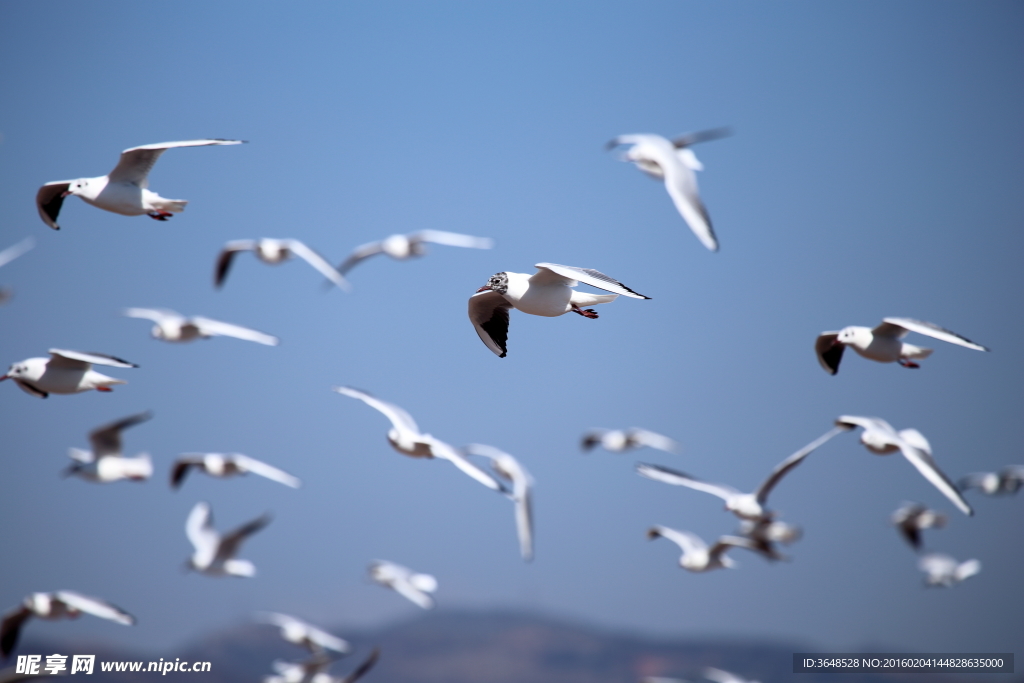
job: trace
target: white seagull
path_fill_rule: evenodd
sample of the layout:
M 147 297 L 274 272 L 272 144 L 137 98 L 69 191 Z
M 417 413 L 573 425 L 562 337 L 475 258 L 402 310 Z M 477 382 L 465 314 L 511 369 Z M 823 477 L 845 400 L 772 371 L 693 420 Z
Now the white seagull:
M 428 252 L 423 243 L 432 243 L 450 246 L 480 249 L 491 249 L 494 243 L 492 239 L 436 230 L 423 230 L 405 235 L 399 234 L 392 235 L 381 241 L 368 243 L 357 247 L 352 253 L 337 269 L 343 275 L 366 258 L 382 253 L 398 260 L 421 256 Z
M 506 494 L 505 488 L 491 476 L 468 460 L 453 447 L 429 434 L 422 433 L 413 418 L 401 407 L 376 398 L 368 393 L 351 387 L 331 387 L 336 392 L 362 401 L 383 414 L 390 420 L 392 427 L 388 432 L 387 439 L 394 449 L 400 453 L 413 457 L 438 458 L 449 461 L 469 476 L 491 489 Z
M 721 536 L 710 548 L 701 538 L 690 532 L 677 530 L 659 525 L 649 529 L 647 533 L 648 538 L 653 539 L 663 537 L 677 544 L 684 551 L 679 560 L 679 564 L 682 568 L 692 572 L 703 572 L 723 568 L 732 568 L 736 564 L 725 554 L 731 547 L 740 547 L 756 551 L 753 542 L 746 538 L 731 536 Z
M 219 145 L 237 145 L 246 141 L 219 139 L 193 140 L 150 144 L 124 150 L 116 167 L 107 176 L 48 182 L 39 189 L 36 198 L 37 209 L 44 223 L 55 230 L 61 229 L 56 221 L 65 197 L 74 195 L 101 209 L 128 216 L 147 215 L 158 220 L 166 220 L 173 214 L 184 210 L 187 200 L 174 200 L 161 197 L 148 189 L 148 174 L 162 153 L 171 148 Z
M 144 454 L 131 458 L 123 457 L 121 432 L 125 429 L 146 421 L 152 417 L 152 413 L 147 411 L 118 420 L 100 427 L 89 433 L 89 439 L 93 450 L 87 451 L 75 448 L 69 449 L 69 455 L 75 462 L 65 470 L 64 476 L 74 475 L 90 481 L 105 483 L 126 479 L 141 481 L 149 478 L 152 474 L 153 468 L 149 454 Z
M 313 655 L 323 653 L 326 649 L 342 654 L 348 654 L 351 649 L 350 644 L 346 641 L 293 616 L 271 612 L 257 614 L 259 621 L 277 626 L 283 639 L 306 649 Z
M 926 575 L 924 580 L 927 586 L 937 586 L 950 587 L 980 572 L 982 563 L 977 559 L 973 559 L 960 563 L 951 556 L 938 553 L 932 553 L 921 557 L 918 566 Z
M 246 327 L 198 316 L 187 318 L 172 310 L 166 309 L 130 308 L 124 311 L 123 316 L 150 320 L 156 323 L 150 332 L 152 337 L 169 342 L 186 342 L 201 338 L 206 339 L 215 336 L 226 336 L 272 346 L 279 345 L 279 338 Z
M 192 467 L 214 477 L 227 477 L 252 473 L 293 488 L 299 488 L 302 481 L 290 474 L 256 459 L 239 453 L 224 454 L 220 453 L 186 453 L 177 459 L 172 467 L 171 476 L 171 488 L 179 488 Z
M 345 290 L 350 290 L 350 284 L 325 258 L 299 240 L 262 238 L 258 240 L 239 240 L 228 242 L 223 248 L 217 260 L 215 271 L 215 284 L 218 288 L 222 286 L 236 254 L 241 251 L 251 251 L 264 263 L 275 265 L 289 260 L 294 256 L 301 258 L 318 271 L 332 283 Z
M 73 394 L 93 390 L 110 393 L 112 385 L 126 384 L 126 381 L 113 378 L 92 370 L 93 364 L 124 368 L 136 368 L 138 365 L 113 356 L 91 352 L 83 352 L 49 348 L 50 358 L 34 357 L 12 364 L 5 375 L 0 376 L 0 381 L 11 379 L 25 392 L 41 398 L 47 398 L 50 393 L 61 394 Z
M 210 576 L 227 576 L 250 577 L 255 576 L 256 570 L 252 562 L 233 558 L 246 538 L 260 530 L 270 522 L 270 515 L 265 515 L 253 520 L 222 536 L 213 527 L 211 506 L 204 502 L 199 502 L 193 508 L 186 521 L 186 534 L 195 551 L 185 567 Z
M 556 317 L 571 311 L 592 319 L 598 318 L 597 312 L 582 307 L 612 302 L 620 295 L 640 299 L 649 299 L 597 270 L 547 263 L 537 263 L 538 272 L 532 275 L 510 272 L 498 272 L 469 299 L 469 317 L 483 343 L 499 357 L 506 357 L 509 320 L 509 310 L 513 307 L 525 313 L 548 317 Z M 615 293 L 604 296 L 572 290 L 580 283 Z
M 944 527 L 947 521 L 946 516 L 919 503 L 907 503 L 902 506 L 891 515 L 891 523 L 896 526 L 903 538 L 916 550 L 921 549 L 921 533 L 924 529 Z
M 346 676 L 336 677 L 329 674 L 328 670 L 335 660 L 321 655 L 316 656 L 304 662 L 286 662 L 277 659 L 272 665 L 278 675 L 265 677 L 262 683 L 354 683 L 365 675 L 376 664 L 380 653 L 379 648 L 375 648 L 362 663 Z
M 34 239 L 29 237 L 14 245 L 0 252 L 0 268 L 17 258 L 34 247 Z M 12 294 L 10 289 L 4 288 L 0 288 L 0 305 L 9 300 Z
M 436 578 L 428 574 L 416 573 L 406 567 L 388 561 L 376 560 L 368 568 L 371 579 L 375 582 L 397 592 L 423 609 L 431 609 L 435 603 L 430 594 L 436 592 L 438 585 Z
M 26 597 L 20 605 L 6 613 L 0 625 L 0 655 L 7 657 L 13 651 L 24 623 L 31 617 L 53 620 L 65 618 L 74 620 L 84 613 L 128 625 L 135 624 L 135 617 L 115 606 L 102 600 L 70 591 L 57 591 L 49 593 L 33 593 Z
M 888 455 L 900 451 L 904 456 L 922 475 L 966 515 L 973 515 L 973 510 L 960 493 L 954 484 L 941 470 L 932 457 L 930 444 L 922 434 L 914 429 L 905 429 L 898 432 L 887 422 L 879 418 L 843 415 L 836 420 L 836 424 L 850 428 L 859 427 L 863 428 L 860 440 L 870 452 L 880 455 Z
M 806 456 L 836 435 L 853 428 L 845 425 L 839 425 L 806 446 L 791 455 L 777 465 L 763 483 L 753 493 L 744 493 L 730 486 L 705 482 L 684 473 L 660 466 L 641 463 L 637 464 L 637 470 L 640 475 L 669 484 L 684 486 L 720 497 L 725 501 L 725 509 L 732 512 L 741 519 L 756 521 L 770 517 L 771 513 L 764 507 L 768 496 L 777 483 L 789 472 L 803 461 Z
M 708 213 L 700 198 L 695 171 L 703 171 L 703 166 L 689 147 L 693 144 L 726 136 L 731 132 L 727 129 L 717 129 L 685 135 L 672 140 L 653 134 L 635 134 L 616 137 L 605 145 L 609 150 L 621 145 L 631 145 L 621 156 L 620 160 L 634 163 L 640 170 L 653 178 L 664 181 L 665 187 L 678 211 L 693 232 L 708 250 L 717 251 L 719 247 Z
M 998 472 L 985 472 L 973 473 L 961 478 L 958 484 L 959 490 L 964 491 L 971 489 L 977 489 L 990 496 L 1009 494 L 1015 494 L 1024 484 L 1024 465 L 1010 465 Z
M 512 456 L 492 446 L 481 444 L 469 444 L 462 450 L 469 454 L 488 458 L 491 462 L 492 469 L 512 486 L 512 490 L 505 493 L 515 506 L 515 519 L 521 554 L 524 560 L 531 562 L 533 555 L 532 489 L 534 482 L 528 471 Z
M 582 437 L 581 448 L 585 451 L 589 451 L 599 445 L 610 451 L 619 453 L 644 447 L 649 447 L 672 453 L 679 453 L 680 449 L 678 442 L 666 436 L 640 428 L 630 428 L 625 430 L 618 430 L 596 429 L 588 432 Z
M 800 527 L 777 520 L 770 515 L 757 520 L 741 520 L 740 534 L 753 542 L 755 551 L 772 561 L 789 559 L 777 549 L 776 544 L 781 543 L 788 545 L 798 540 L 803 535 Z
M 906 318 L 889 317 L 873 329 L 860 326 L 849 326 L 839 331 L 822 332 L 816 339 L 815 348 L 819 363 L 826 372 L 833 375 L 837 374 L 845 347 L 850 346 L 861 356 L 882 363 L 897 362 L 906 368 L 919 368 L 913 359 L 922 359 L 931 355 L 932 349 L 917 346 L 901 341 L 910 331 L 972 349 L 986 352 L 990 349 L 973 342 L 964 337 L 932 323 Z

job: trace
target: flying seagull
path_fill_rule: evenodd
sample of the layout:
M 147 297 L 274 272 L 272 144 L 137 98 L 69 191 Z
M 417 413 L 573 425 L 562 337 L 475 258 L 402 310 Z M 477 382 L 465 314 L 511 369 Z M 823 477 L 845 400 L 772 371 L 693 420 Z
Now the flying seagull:
M 322 653 L 327 649 L 342 654 L 348 654 L 351 649 L 350 644 L 346 641 L 293 616 L 271 612 L 257 614 L 258 621 L 277 626 L 283 639 L 306 649 L 314 655 Z
M 237 145 L 246 141 L 219 139 L 193 140 L 150 144 L 124 150 L 116 167 L 107 176 L 48 182 L 39 189 L 36 198 L 37 209 L 44 223 L 55 230 L 61 229 L 56 220 L 66 196 L 78 196 L 88 203 L 102 209 L 127 216 L 146 215 L 158 220 L 166 220 L 174 214 L 184 210 L 187 200 L 173 200 L 164 198 L 148 189 L 148 174 L 162 153 L 171 148 L 219 145 Z
M 251 251 L 264 263 L 275 265 L 289 260 L 293 257 L 301 258 L 314 268 L 332 283 L 345 290 L 349 290 L 350 286 L 346 279 L 322 256 L 299 240 L 262 238 L 258 240 L 239 240 L 228 242 L 222 249 L 218 257 L 215 269 L 215 286 L 219 288 L 223 285 L 236 254 L 242 251 Z
M 299 479 L 281 470 L 256 459 L 239 453 L 224 454 L 220 453 L 186 453 L 177 459 L 172 467 L 171 478 L 171 488 L 179 488 L 192 467 L 214 477 L 226 478 L 231 476 L 252 473 L 293 488 L 298 488 L 302 485 Z
M 238 559 L 234 557 L 247 537 L 262 529 L 271 521 L 268 514 L 253 520 L 222 536 L 213 527 L 211 506 L 204 502 L 199 502 L 193 508 L 186 521 L 186 534 L 195 551 L 187 563 L 187 568 L 211 576 L 227 576 L 250 577 L 255 576 L 256 570 L 252 562 Z
M 438 585 L 436 578 L 428 574 L 416 573 L 406 567 L 388 561 L 376 560 L 368 568 L 371 579 L 375 582 L 393 590 L 423 609 L 431 609 L 434 605 L 434 601 L 430 594 L 434 593 L 437 589 Z
M 910 331 L 979 351 L 990 351 L 985 347 L 975 343 L 962 336 L 929 322 L 905 318 L 884 318 L 882 323 L 873 329 L 860 326 L 849 326 L 839 331 L 823 332 L 816 338 L 815 349 L 819 363 L 826 372 L 833 375 L 837 373 L 845 349 L 848 345 L 863 357 L 882 363 L 897 362 L 906 368 L 919 368 L 913 360 L 926 358 L 932 353 L 932 349 L 915 346 L 901 341 Z
M 528 471 L 512 456 L 492 446 L 481 444 L 469 444 L 462 450 L 469 454 L 488 458 L 494 471 L 513 487 L 505 493 L 515 506 L 515 519 L 521 554 L 524 560 L 531 561 L 533 556 L 532 486 L 534 482 Z
M 75 462 L 65 470 L 65 476 L 74 475 L 87 480 L 104 483 L 125 479 L 140 481 L 147 479 L 152 475 L 152 463 L 148 454 L 144 454 L 131 458 L 123 457 L 121 431 L 146 421 L 153 417 L 149 411 L 126 417 L 100 427 L 89 433 L 89 439 L 93 450 L 87 451 L 75 448 L 69 449 L 69 455 Z
M 717 251 L 719 247 L 708 213 L 700 197 L 695 172 L 704 169 L 690 147 L 696 143 L 720 138 L 730 134 L 729 129 L 722 128 L 689 134 L 670 140 L 655 134 L 636 134 L 619 136 L 607 143 L 606 148 L 610 150 L 621 145 L 631 145 L 621 156 L 620 160 L 634 163 L 640 170 L 653 178 L 664 181 L 665 187 L 678 211 L 693 232 L 708 250 Z
M 17 258 L 34 247 L 34 239 L 29 237 L 12 246 L 0 251 L 0 268 Z M 0 288 L 0 306 L 11 298 L 11 290 L 4 288 Z
M 773 561 L 790 559 L 780 552 L 776 546 L 778 543 L 791 544 L 800 538 L 802 534 L 800 527 L 776 520 L 771 514 L 758 520 L 741 520 L 740 535 L 752 541 L 754 545 L 751 549 L 756 551 L 767 559 Z
M 585 451 L 589 451 L 599 445 L 610 451 L 619 453 L 644 447 L 649 447 L 672 453 L 678 453 L 680 449 L 678 442 L 666 436 L 640 428 L 630 428 L 625 430 L 618 430 L 596 429 L 588 432 L 582 437 L 581 448 Z
M 895 526 L 906 541 L 916 550 L 921 549 L 921 533 L 924 529 L 944 527 L 947 521 L 946 516 L 919 503 L 907 503 L 895 511 L 891 516 L 891 523 Z
M 975 558 L 961 563 L 948 555 L 937 553 L 931 553 L 920 558 L 918 568 L 926 574 L 924 581 L 927 586 L 935 586 L 950 587 L 980 572 L 981 568 L 981 562 Z
M 369 257 L 382 253 L 399 260 L 421 256 L 427 253 L 424 243 L 432 243 L 450 246 L 480 249 L 490 249 L 493 245 L 492 239 L 436 230 L 423 230 L 405 235 L 399 234 L 392 235 L 380 241 L 368 243 L 357 247 L 352 253 L 337 269 L 343 275 L 347 274 L 353 267 Z
M 6 613 L 0 625 L 0 655 L 7 658 L 13 650 L 17 642 L 22 626 L 31 617 L 53 620 L 65 618 L 74 619 L 85 613 L 127 625 L 135 624 L 135 618 L 131 615 L 110 603 L 72 591 L 57 591 L 49 593 L 33 593 L 26 597 L 20 605 Z
M 612 302 L 620 295 L 640 299 L 649 299 L 597 270 L 547 263 L 537 263 L 538 272 L 532 275 L 510 272 L 498 272 L 469 299 L 469 317 L 483 343 L 499 357 L 506 357 L 509 320 L 509 309 L 515 308 L 525 313 L 548 317 L 556 317 L 571 311 L 592 319 L 598 318 L 597 312 L 582 307 Z M 615 293 L 599 295 L 572 290 L 581 283 Z
M 262 683 L 354 683 L 365 675 L 376 664 L 380 653 L 379 648 L 375 648 L 362 663 L 346 676 L 336 677 L 329 674 L 328 670 L 336 660 L 326 656 L 319 654 L 303 662 L 286 662 L 278 660 L 272 663 L 277 675 L 265 677 Z
M 1015 494 L 1024 484 L 1024 465 L 1010 465 L 997 472 L 980 472 L 967 475 L 958 481 L 958 488 L 962 491 L 977 489 L 990 496 L 1009 494 Z
M 169 342 L 186 342 L 201 338 L 205 339 L 215 336 L 226 336 L 272 346 L 279 345 L 279 338 L 246 327 L 198 316 L 187 318 L 172 310 L 164 309 L 130 308 L 122 313 L 127 317 L 150 320 L 156 323 L 151 330 L 151 337 Z
M 63 394 L 73 394 L 93 390 L 110 393 L 112 385 L 124 384 L 128 382 L 106 376 L 91 369 L 94 364 L 125 368 L 134 368 L 138 365 L 113 356 L 103 354 L 59 349 L 49 349 L 50 358 L 35 357 L 14 363 L 0 380 L 11 379 L 25 392 L 40 398 L 47 398 L 50 393 Z
M 754 550 L 753 542 L 746 538 L 731 536 L 722 536 L 710 547 L 699 537 L 690 532 L 677 530 L 660 525 L 650 528 L 647 533 L 649 539 L 663 537 L 677 544 L 684 551 L 679 560 L 679 564 L 682 568 L 692 572 L 703 572 L 723 568 L 731 568 L 736 564 L 725 554 L 731 547 L 739 547 Z

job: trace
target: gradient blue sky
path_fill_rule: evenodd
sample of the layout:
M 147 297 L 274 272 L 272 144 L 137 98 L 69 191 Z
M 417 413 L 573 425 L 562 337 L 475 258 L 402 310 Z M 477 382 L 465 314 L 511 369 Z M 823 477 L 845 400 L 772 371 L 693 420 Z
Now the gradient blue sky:
M 780 484 L 771 503 L 806 531 L 789 564 L 738 553 L 738 569 L 695 576 L 678 568 L 676 547 L 643 537 L 653 523 L 691 530 L 707 538 L 734 530 L 734 519 L 708 496 L 639 478 L 634 461 L 655 462 L 744 488 L 755 486 L 780 459 L 828 429 L 840 413 L 875 415 L 925 433 L 950 476 L 1022 462 L 1022 246 L 1024 7 L 1019 2 L 909 2 L 379 3 L 0 3 L 0 248 L 34 235 L 37 248 L 0 271 L 16 298 L 0 310 L 0 366 L 60 347 L 116 354 L 142 366 L 108 373 L 130 382 L 113 393 L 35 398 L 0 383 L 5 472 L 0 481 L 1 610 L 35 590 L 72 589 L 110 599 L 139 617 L 135 629 L 93 620 L 27 627 L 151 647 L 186 641 L 265 609 L 289 612 L 326 624 L 369 625 L 414 614 L 416 607 L 364 579 L 369 560 L 386 558 L 438 576 L 441 607 L 516 608 L 666 635 L 792 638 L 840 651 L 872 643 L 920 651 L 1022 651 L 1021 499 L 973 499 L 978 515 L 962 517 L 902 459 L 873 457 L 851 436 L 839 436 Z M 512 315 L 508 358 L 498 360 L 480 343 L 466 317 L 466 299 L 497 270 L 528 272 L 541 260 L 597 268 L 654 298 L 602 306 L 599 321 Z M 518 559 L 511 505 L 442 462 L 413 461 L 389 449 L 384 416 L 329 389 L 338 383 L 357 386 L 408 408 L 423 428 L 452 443 L 489 442 L 519 457 L 536 478 L 537 558 L 530 566 Z M 170 150 L 151 172 L 152 189 L 191 204 L 167 223 L 113 215 L 70 198 L 53 233 L 36 216 L 34 193 L 46 181 L 105 174 L 127 146 L 200 137 L 242 138 L 248 146 Z M 213 262 L 224 241 L 265 236 L 299 238 L 338 262 L 363 242 L 425 227 L 493 237 L 491 252 L 437 247 L 424 259 L 401 263 L 378 257 L 352 271 L 353 293 L 323 292 L 318 274 L 299 262 L 270 268 L 243 254 L 222 291 L 212 289 Z M 735 136 L 698 146 L 701 188 L 722 244 L 717 255 L 703 249 L 675 212 L 663 188 L 601 148 L 615 134 L 670 134 L 733 125 Z M 817 333 L 896 315 L 935 321 L 994 349 L 987 355 L 940 343 L 918 372 L 848 356 L 836 378 L 821 371 L 812 352 Z M 147 408 L 156 418 L 126 433 L 126 450 L 152 452 L 158 473 L 146 484 L 97 485 L 58 478 L 70 446 L 86 447 L 90 428 Z M 191 551 L 182 526 L 197 500 L 210 501 L 221 530 L 270 511 L 275 521 L 243 548 L 260 573 L 252 580 L 218 580 L 179 571 Z M 950 526 L 925 538 L 931 548 L 984 562 L 983 573 L 952 590 L 925 590 L 913 555 L 886 520 L 903 500 L 919 500 L 951 514 Z M 172 308 L 254 327 L 282 337 L 278 349 L 223 338 L 181 346 L 150 340 L 147 323 L 118 316 L 129 306 Z M 167 485 L 167 469 L 179 452 L 238 451 L 280 466 L 305 480 L 298 492 L 264 480 L 191 478 L 175 493 Z M 682 455 L 579 453 L 578 438 L 587 428 L 636 426 L 662 431 L 683 443 Z

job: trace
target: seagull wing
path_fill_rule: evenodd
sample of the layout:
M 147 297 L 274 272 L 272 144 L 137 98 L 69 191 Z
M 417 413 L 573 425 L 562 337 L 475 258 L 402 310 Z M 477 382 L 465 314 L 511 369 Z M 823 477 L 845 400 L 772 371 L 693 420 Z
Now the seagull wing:
M 148 174 L 160 155 L 165 151 L 170 148 L 216 145 L 231 145 L 240 144 L 245 141 L 235 140 L 213 139 L 201 139 L 185 141 L 157 143 L 130 148 L 123 151 L 116 167 L 108 174 L 109 182 L 114 183 L 130 183 L 143 188 L 148 187 Z
M 732 135 L 734 131 L 729 127 L 722 127 L 718 128 L 684 134 L 671 140 L 674 147 L 679 149 L 693 145 L 702 142 L 718 139 Z
M 320 272 L 323 276 L 336 285 L 346 291 L 350 290 L 351 286 L 341 273 L 337 270 L 321 255 L 303 243 L 297 240 L 291 239 L 285 241 L 287 248 L 293 253 L 304 260 L 310 265 Z
M 240 251 L 250 251 L 255 250 L 257 246 L 257 242 L 253 240 L 235 240 L 227 243 L 222 249 L 218 257 L 215 268 L 215 287 L 221 287 L 233 262 L 235 255 Z
M 337 683 L 354 683 L 364 676 L 376 663 L 380 654 L 380 649 L 375 647 L 367 659 L 362 662 L 359 666 L 346 676 L 338 680 Z
M 356 248 L 337 269 L 342 275 L 348 274 L 346 273 L 363 260 L 372 256 L 382 253 L 382 242 L 378 241 L 361 245 Z
M 605 429 L 596 429 L 585 433 L 581 440 L 581 449 L 585 451 L 589 451 L 597 446 L 602 444 L 603 438 L 609 431 Z
M 633 298 L 644 299 L 651 299 L 649 297 L 639 294 L 616 280 L 595 269 L 581 268 L 550 263 L 539 263 L 534 266 L 540 270 L 530 278 L 531 282 L 545 283 L 553 281 L 552 275 L 559 276 L 564 280 L 575 281 L 600 289 Z
M 468 453 L 489 458 L 494 469 L 511 480 L 513 487 L 510 497 L 514 503 L 517 534 L 523 559 L 529 562 L 533 558 L 532 477 L 514 457 L 492 446 L 481 444 L 469 444 L 463 450 Z
M 85 352 L 57 349 L 48 349 L 51 356 L 50 363 L 57 367 L 87 369 L 89 364 L 94 364 L 126 368 L 136 368 L 138 365 L 113 356 L 92 352 Z
M 665 153 L 658 161 L 664 172 L 665 187 L 677 210 L 693 232 L 708 250 L 717 251 L 719 247 L 709 215 L 699 195 L 695 172 L 674 154 Z
M 641 446 L 645 446 L 672 453 L 678 453 L 680 449 L 679 443 L 668 437 L 648 430 L 637 428 L 633 428 L 627 431 L 627 438 L 632 441 Z
M 216 556 L 225 560 L 234 557 L 241 545 L 247 537 L 257 532 L 269 524 L 271 520 L 270 515 L 266 514 L 237 528 L 231 532 L 223 536 L 220 541 Z
M 126 317 L 136 318 L 150 320 L 157 323 L 162 323 L 166 321 L 171 320 L 182 324 L 186 323 L 186 318 L 175 311 L 168 309 L 128 308 L 121 313 Z
M 0 268 L 33 248 L 35 246 L 35 242 L 33 238 L 29 237 L 0 252 Z
M 938 576 L 949 574 L 955 571 L 957 564 L 956 560 L 949 555 L 938 553 L 930 553 L 921 557 L 918 564 L 919 569 L 931 575 Z
M 233 457 L 234 462 L 245 471 L 261 476 L 293 488 L 298 488 L 302 485 L 299 479 L 277 468 L 258 460 L 242 454 L 235 454 Z
M 908 318 L 884 318 L 882 324 L 873 330 L 873 334 L 877 334 L 887 325 L 895 326 L 950 343 L 981 351 L 989 351 L 989 349 L 962 336 L 932 323 Z
M 878 431 L 892 437 L 894 445 L 900 439 L 895 429 L 887 422 L 879 418 L 847 415 L 841 415 L 834 423 L 839 427 L 844 427 L 849 428 L 860 427 L 868 431 Z
M 450 461 L 463 472 L 492 490 L 504 493 L 506 490 L 504 486 L 489 474 L 472 463 L 464 457 L 452 446 L 429 435 L 424 435 L 424 440 L 429 446 L 434 457 Z
M 980 572 L 981 570 L 981 562 L 976 559 L 972 559 L 959 564 L 954 571 L 954 575 L 957 580 L 961 581 Z
M 56 231 L 60 229 L 57 219 L 67 192 L 74 181 L 63 180 L 48 182 L 39 189 L 36 196 L 36 202 L 38 213 L 45 224 Z
M 55 596 L 70 607 L 95 616 L 131 626 L 136 620 L 133 616 L 121 609 L 107 602 L 71 591 L 56 591 Z
M 195 554 L 199 559 L 196 564 L 205 567 L 210 565 L 217 554 L 220 543 L 220 537 L 212 525 L 212 512 L 209 504 L 200 501 L 192 509 L 186 521 L 186 536 L 195 548 Z
M 696 479 L 687 474 L 657 465 L 638 463 L 636 470 L 642 476 L 673 485 L 678 485 L 712 494 L 725 500 L 729 499 L 734 496 L 742 493 L 736 489 L 727 485 L 713 484 Z
M 913 446 L 900 439 L 898 444 L 903 455 L 917 470 L 958 508 L 966 515 L 973 515 L 973 510 L 963 497 L 953 482 L 943 473 L 929 453 Z
M 22 626 L 33 614 L 29 608 L 23 605 L 19 606 L 6 613 L 0 623 L 0 656 L 7 657 L 13 650 L 19 637 Z
M 277 337 L 248 328 L 233 324 L 198 316 L 190 319 L 198 328 L 201 335 L 206 336 L 216 335 L 226 336 L 272 346 L 277 346 L 281 342 Z
M 179 488 L 187 475 L 190 468 L 194 466 L 201 466 L 203 461 L 202 457 L 180 457 L 175 462 L 172 468 L 170 481 L 172 488 Z
M 713 558 L 718 558 L 732 547 L 739 547 L 756 552 L 760 552 L 758 544 L 749 538 L 729 535 L 725 535 L 720 537 L 709 549 L 709 555 Z
M 122 456 L 122 445 L 121 432 L 125 429 L 146 421 L 152 417 L 152 413 L 148 411 L 129 416 L 97 428 L 89 433 L 89 438 L 93 454 L 96 459 L 105 456 Z
M 468 309 L 470 319 L 478 335 L 485 345 L 497 355 L 502 358 L 507 355 L 507 343 L 511 304 L 498 292 L 489 290 L 476 293 L 470 297 Z
M 846 347 L 842 344 L 835 344 L 840 332 L 834 331 L 820 333 L 815 342 L 815 350 L 819 363 L 829 374 L 833 375 L 837 374 L 842 357 Z
M 687 531 L 682 531 L 659 525 L 649 529 L 647 533 L 648 537 L 652 539 L 660 536 L 673 542 L 681 548 L 684 554 L 689 554 L 695 551 L 703 550 L 707 548 L 707 544 L 697 535 Z
M 764 505 L 772 489 L 787 473 L 801 463 L 804 458 L 816 449 L 838 434 L 850 430 L 848 426 L 837 426 L 791 455 L 779 464 L 755 492 L 755 496 L 759 504 Z
M 391 587 L 397 592 L 423 609 L 430 609 L 434 607 L 434 599 L 427 593 L 422 591 L 412 584 L 409 576 L 403 576 L 396 579 L 391 583 Z
M 410 242 L 429 242 L 449 246 L 482 249 L 489 249 L 493 247 L 494 239 L 485 238 L 444 231 L 432 230 L 427 229 L 408 235 Z
M 399 406 L 381 400 L 363 391 L 349 387 L 333 387 L 333 390 L 339 393 L 362 401 L 385 415 L 396 429 L 420 433 L 419 428 L 411 415 Z

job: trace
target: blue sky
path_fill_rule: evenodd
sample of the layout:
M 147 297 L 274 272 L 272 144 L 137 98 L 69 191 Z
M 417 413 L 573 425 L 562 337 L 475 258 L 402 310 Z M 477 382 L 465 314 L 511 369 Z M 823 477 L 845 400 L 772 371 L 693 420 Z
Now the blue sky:
M 153 647 L 195 638 L 261 610 L 284 611 L 329 624 L 372 624 L 411 615 L 418 608 L 366 581 L 365 565 L 382 557 L 437 575 L 441 607 L 516 608 L 660 634 L 796 638 L 833 650 L 877 643 L 915 650 L 1002 651 L 1021 649 L 1020 500 L 974 498 L 976 517 L 961 517 L 899 457 L 873 457 L 851 436 L 837 437 L 782 482 L 770 502 L 806 531 L 789 564 L 737 553 L 738 569 L 694 576 L 678 568 L 675 547 L 643 538 L 658 523 L 712 537 L 735 528 L 718 500 L 637 477 L 634 462 L 654 462 L 743 488 L 755 486 L 779 460 L 828 429 L 839 414 L 875 415 L 925 434 L 951 477 L 1020 462 L 1022 254 L 1022 6 L 1018 3 L 558 3 L 61 4 L 12 2 L 0 5 L 0 248 L 34 235 L 37 248 L 0 271 L 16 297 L 0 310 L 0 366 L 62 347 L 112 353 L 142 366 L 108 373 L 130 382 L 111 393 L 35 399 L 0 383 L 6 473 L 0 480 L 1 609 L 34 590 L 74 589 L 114 601 L 140 618 L 132 630 L 94 620 L 28 627 Z M 466 299 L 496 271 L 529 272 L 540 261 L 596 268 L 653 298 L 604 305 L 599 321 L 512 315 L 508 358 L 498 360 L 480 343 L 466 317 Z M 517 456 L 536 478 L 537 558 L 530 566 L 518 559 L 511 506 L 445 463 L 409 460 L 389 449 L 384 416 L 329 389 L 353 385 L 406 407 L 426 430 L 453 444 L 488 442 Z M 105 174 L 128 146 L 201 137 L 241 138 L 249 145 L 170 150 L 151 172 L 151 189 L 191 204 L 167 223 L 114 215 L 69 198 L 53 233 L 37 217 L 33 197 L 44 181 Z M 228 239 L 297 237 L 338 262 L 361 243 L 425 227 L 493 237 L 493 251 L 436 247 L 420 260 L 371 259 L 352 271 L 353 292 L 322 291 L 318 274 L 299 262 L 270 268 L 243 254 L 220 292 L 212 287 L 213 260 Z M 671 135 L 727 125 L 736 135 L 694 148 L 707 169 L 698 178 L 722 247 L 712 255 L 689 233 L 662 187 L 602 149 L 617 134 L 645 132 Z M 874 325 L 887 315 L 933 320 L 994 349 L 987 355 L 941 343 L 917 372 L 848 355 L 835 378 L 821 371 L 812 352 L 816 334 L 851 324 Z M 99 486 L 58 477 L 70 446 L 86 447 L 86 433 L 101 423 L 149 408 L 156 417 L 126 433 L 126 451 L 152 453 L 158 473 L 148 483 Z M 179 571 L 190 551 L 182 526 L 197 500 L 209 500 L 222 530 L 270 511 L 275 521 L 243 547 L 260 572 L 252 580 L 216 580 Z M 951 514 L 949 527 L 925 537 L 930 548 L 983 562 L 983 573 L 952 590 L 925 590 L 913 556 L 886 520 L 903 500 L 918 500 Z M 130 306 L 165 307 L 254 327 L 282 337 L 276 349 L 224 338 L 173 346 L 149 339 L 147 323 L 118 316 Z M 306 482 L 298 492 L 264 480 L 191 478 L 175 493 L 165 483 L 179 452 L 238 451 L 287 469 Z M 681 455 L 580 453 L 577 439 L 587 428 L 638 425 L 666 433 L 684 444 Z

